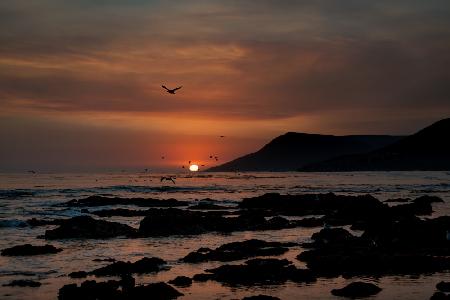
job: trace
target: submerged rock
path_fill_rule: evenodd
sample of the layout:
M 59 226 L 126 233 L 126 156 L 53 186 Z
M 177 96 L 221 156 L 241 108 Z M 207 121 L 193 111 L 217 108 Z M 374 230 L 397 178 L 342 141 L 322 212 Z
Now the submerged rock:
M 215 212 L 211 212 L 191 211 L 171 208 L 169 209 L 155 209 L 149 210 L 149 214 L 141 221 L 138 234 L 145 237 L 156 236 L 185 235 L 195 235 L 213 231 L 224 232 L 228 232 L 250 230 L 273 230 L 296 227 L 295 223 L 279 217 L 266 220 L 263 215 L 247 213 L 236 217 L 224 217 L 221 213 Z
M 349 276 L 360 275 L 408 274 L 441 271 L 450 269 L 450 241 L 446 240 L 446 229 L 450 225 L 448 216 L 434 219 L 422 220 L 415 218 L 408 218 L 401 221 L 384 220 L 371 224 L 361 237 L 354 236 L 342 229 L 324 229 L 312 237 L 314 242 L 308 245 L 314 249 L 300 253 L 297 258 L 306 262 L 308 267 L 317 274 L 321 276 L 333 276 L 344 275 Z
M 59 225 L 63 223 L 64 221 L 64 219 L 39 219 L 33 218 L 26 221 L 27 224 L 32 227 L 42 226 L 51 225 Z
M 359 282 L 353 282 L 343 288 L 339 289 L 334 289 L 330 292 L 336 296 L 340 296 L 352 298 L 367 297 L 379 293 L 382 289 L 375 285 L 371 283 Z
M 437 289 L 442 292 L 450 292 L 450 282 L 446 282 L 443 281 L 439 282 L 436 286 Z
M 288 247 L 298 245 L 294 243 L 270 242 L 254 239 L 241 242 L 234 242 L 223 245 L 215 249 L 201 248 L 196 251 L 190 253 L 182 259 L 184 262 L 194 263 L 206 261 L 229 261 L 243 259 L 256 256 L 269 256 L 280 255 L 288 251 Z
M 162 282 L 158 283 L 153 283 L 146 285 L 134 286 L 134 279 L 131 286 L 129 278 L 119 281 L 110 280 L 106 282 L 86 281 L 79 286 L 76 284 L 71 284 L 63 286 L 59 291 L 58 298 L 60 300 L 75 300 L 84 299 L 107 300 L 139 300 L 154 299 L 158 300 L 173 299 L 183 295 L 171 286 Z M 121 290 L 118 289 L 122 286 Z
M 136 273 L 140 274 L 143 273 L 148 273 L 157 272 L 163 269 L 164 265 L 166 265 L 165 261 L 159 258 L 155 257 L 149 258 L 145 257 L 133 263 L 129 262 L 118 261 L 104 267 L 99 268 L 88 273 L 97 276 L 110 276 L 127 274 Z
M 430 299 L 431 300 L 450 300 L 450 295 L 448 294 L 446 294 L 442 292 L 435 292 Z
M 41 285 L 41 283 L 36 281 L 25 279 L 21 279 L 23 280 L 14 280 L 7 284 L 2 285 L 5 286 L 16 287 L 14 286 L 22 287 L 40 287 Z
M 23 244 L 25 245 L 20 245 L 9 248 L 4 249 L 1 251 L 1 255 L 4 256 L 29 256 L 33 255 L 54 254 L 62 251 L 62 250 L 51 245 L 35 246 L 34 246 L 30 244 Z
M 170 199 L 164 200 L 149 198 L 131 198 L 107 197 L 94 195 L 83 199 L 76 199 L 68 201 L 64 205 L 72 207 L 93 207 L 100 206 L 123 205 L 133 205 L 141 207 L 173 207 L 186 206 L 189 204 L 183 201 L 179 201 L 175 199 Z
M 299 269 L 292 265 L 291 262 L 285 259 L 253 259 L 247 261 L 242 265 L 223 265 L 217 268 L 206 270 L 209 273 L 195 275 L 194 280 L 204 281 L 205 280 L 212 280 L 233 285 L 273 284 L 283 283 L 289 280 L 296 282 L 312 282 L 316 280 L 315 277 L 311 271 L 303 269 Z
M 135 234 L 136 230 L 133 228 L 127 225 L 115 222 L 110 222 L 102 220 L 96 220 L 89 216 L 78 216 L 64 221 L 58 228 L 51 230 L 45 230 L 45 239 L 58 239 L 81 238 L 108 238 L 120 236 L 126 236 Z
M 192 285 L 192 279 L 188 277 L 184 276 L 178 276 L 172 280 L 169 281 L 169 283 L 179 287 L 187 287 Z

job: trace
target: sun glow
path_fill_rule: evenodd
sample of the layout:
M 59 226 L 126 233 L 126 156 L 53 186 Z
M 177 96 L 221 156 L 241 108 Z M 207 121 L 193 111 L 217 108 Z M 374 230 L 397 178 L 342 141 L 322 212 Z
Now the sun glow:
M 191 166 L 190 164 L 189 170 L 193 172 L 197 172 L 199 169 L 198 165 L 194 164 L 192 164 Z

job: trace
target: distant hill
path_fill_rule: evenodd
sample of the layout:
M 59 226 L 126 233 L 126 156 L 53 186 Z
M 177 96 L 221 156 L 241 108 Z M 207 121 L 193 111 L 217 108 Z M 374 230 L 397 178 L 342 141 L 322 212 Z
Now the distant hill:
M 429 126 L 410 136 L 404 138 L 392 144 L 379 149 L 362 154 L 350 155 L 346 155 L 334 158 L 317 163 L 312 163 L 300 168 L 301 171 L 363 171 L 428 170 L 450 170 L 450 117 L 437 122 Z
M 397 136 L 383 136 L 361 135 L 339 136 L 289 132 L 274 139 L 258 151 L 241 157 L 221 165 L 208 169 L 207 171 L 219 172 L 234 171 L 294 171 L 301 167 L 314 162 L 317 162 L 341 155 L 348 154 L 362 153 L 383 147 L 387 145 L 395 142 L 402 138 Z

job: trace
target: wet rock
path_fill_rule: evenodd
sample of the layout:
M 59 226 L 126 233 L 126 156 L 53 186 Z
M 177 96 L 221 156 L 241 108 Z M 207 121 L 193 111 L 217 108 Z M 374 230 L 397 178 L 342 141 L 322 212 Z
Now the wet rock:
M 446 282 L 443 281 L 439 282 L 436 286 L 437 289 L 442 292 L 450 292 L 450 282 Z
M 110 276 L 137 273 L 139 274 L 157 272 L 163 269 L 166 264 L 166 262 L 160 258 L 154 257 L 149 258 L 145 257 L 133 263 L 129 262 L 118 261 L 104 267 L 99 268 L 88 273 L 97 276 Z
M 406 203 L 411 201 L 411 199 L 409 198 L 396 198 L 392 199 L 389 199 L 384 201 L 384 203 Z
M 194 263 L 206 261 L 227 261 L 238 260 L 256 256 L 271 256 L 280 255 L 288 251 L 288 247 L 298 245 L 294 243 L 270 242 L 254 239 L 241 242 L 234 242 L 223 245 L 213 250 L 208 248 L 201 248 L 196 251 L 190 253 L 182 259 L 185 262 Z
M 68 274 L 69 277 L 74 278 L 84 278 L 88 276 L 88 273 L 84 271 L 78 271 L 76 272 L 72 272 Z
M 41 285 L 41 283 L 36 281 L 24 279 L 22 280 L 14 280 L 7 284 L 2 285 L 4 286 L 8 286 L 13 287 L 17 286 L 18 287 L 40 287 Z
M 141 207 L 172 207 L 187 206 L 189 203 L 183 201 L 179 201 L 175 199 L 170 199 L 164 200 L 149 198 L 125 198 L 113 197 L 115 198 L 94 195 L 83 199 L 76 199 L 68 201 L 64 205 L 71 207 L 94 207 L 101 206 L 124 205 L 133 205 Z
M 106 258 L 102 259 L 98 258 L 97 259 L 93 259 L 92 261 L 97 262 L 114 262 L 117 260 L 113 258 Z
M 224 206 L 206 202 L 200 202 L 200 203 L 193 205 L 189 206 L 188 209 L 199 210 L 229 210 L 231 207 Z
M 29 256 L 33 255 L 54 254 L 62 251 L 62 250 L 51 245 L 35 246 L 34 246 L 30 244 L 23 244 L 25 245 L 20 245 L 9 248 L 4 249 L 1 251 L 1 255 L 4 256 Z
M 215 212 L 186 211 L 178 209 L 171 208 L 169 209 L 152 209 L 147 216 L 141 221 L 139 229 L 139 235 L 144 237 L 155 236 L 186 235 L 195 235 L 213 231 L 224 232 L 228 232 L 250 230 L 273 230 L 296 227 L 295 223 L 290 222 L 282 217 L 274 218 L 267 220 L 262 215 L 256 214 L 246 214 L 235 217 L 226 217 Z
M 435 292 L 430 299 L 431 300 L 450 300 L 450 295 L 446 294 L 442 292 Z
M 149 214 L 147 210 L 135 210 L 120 208 L 116 208 L 118 209 L 108 209 L 93 211 L 90 213 L 101 217 L 106 217 L 119 216 L 128 217 L 145 216 Z
M 179 287 L 188 287 L 192 285 L 192 279 L 188 277 L 184 276 L 178 276 L 172 280 L 169 281 L 169 283 Z
M 306 218 L 299 220 L 298 220 L 294 222 L 298 225 L 296 226 L 307 227 L 316 227 L 323 226 L 324 224 L 324 218 L 320 218 L 312 217 L 310 218 Z
M 205 271 L 212 274 L 198 275 L 194 276 L 194 280 L 202 279 L 207 280 L 212 280 L 233 285 L 273 284 L 283 283 L 289 280 L 296 282 L 310 282 L 315 281 L 315 276 L 308 270 L 298 269 L 285 259 L 253 259 L 247 261 L 242 265 L 223 265 L 217 268 L 207 270 Z
M 313 234 L 311 238 L 313 241 L 312 246 L 318 247 L 326 245 L 334 245 L 334 246 L 342 244 L 348 245 L 350 244 L 357 243 L 362 240 L 359 239 L 346 230 L 342 228 L 324 228 L 318 232 Z
M 333 295 L 338 296 L 353 298 L 366 297 L 374 295 L 380 292 L 382 289 L 375 285 L 370 283 L 360 282 L 353 282 L 343 288 L 339 289 L 333 289 L 331 292 Z
M 146 285 L 134 286 L 134 280 L 132 285 L 128 285 L 130 282 L 122 280 L 118 281 L 111 280 L 106 282 L 86 281 L 79 286 L 75 284 L 64 285 L 59 291 L 58 298 L 60 300 L 75 300 L 84 299 L 88 300 L 92 299 L 99 300 L 134 300 L 155 299 L 159 300 L 168 299 L 175 299 L 183 294 L 179 292 L 171 286 L 161 282 L 159 283 L 153 283 Z M 121 290 L 118 289 L 122 286 Z
M 275 193 L 268 193 L 261 196 L 244 199 L 238 206 L 243 209 L 258 209 L 269 210 L 277 214 L 292 215 L 296 215 L 300 216 L 307 215 L 329 215 L 336 212 L 343 216 L 347 216 L 349 219 L 356 218 L 363 218 L 366 216 L 371 215 L 380 210 L 384 210 L 388 207 L 375 198 L 370 195 L 351 196 L 343 195 L 337 195 L 333 193 L 321 194 L 282 195 Z
M 250 296 L 242 298 L 242 300 L 280 300 L 280 298 L 266 295 L 257 295 L 255 296 Z
M 45 231 L 45 239 L 58 239 L 81 238 L 108 238 L 120 236 L 127 236 L 135 234 L 136 230 L 133 228 L 127 225 L 115 222 L 110 222 L 102 220 L 96 220 L 89 216 L 78 216 L 64 221 L 58 228 Z
M 27 224 L 32 227 L 42 226 L 51 225 L 59 225 L 63 223 L 64 221 L 64 219 L 39 219 L 33 218 L 26 221 Z

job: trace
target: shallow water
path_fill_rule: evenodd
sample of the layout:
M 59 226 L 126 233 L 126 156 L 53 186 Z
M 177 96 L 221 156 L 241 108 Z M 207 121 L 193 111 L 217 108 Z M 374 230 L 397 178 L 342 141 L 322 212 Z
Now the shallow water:
M 0 174 L 0 249 L 24 243 L 42 244 L 46 241 L 36 238 L 52 226 L 32 228 L 20 226 L 23 221 L 32 217 L 43 218 L 69 217 L 82 214 L 79 208 L 56 207 L 55 204 L 90 195 L 105 195 L 127 197 L 149 197 L 161 199 L 172 198 L 194 202 L 199 199 L 209 198 L 226 205 L 232 205 L 243 198 L 259 195 L 269 192 L 290 193 L 316 193 L 333 192 L 343 194 L 360 194 L 369 193 L 381 200 L 404 197 L 413 198 L 426 194 L 436 195 L 444 199 L 445 203 L 434 204 L 435 215 L 450 215 L 450 172 L 363 172 L 355 173 L 196 173 L 170 174 L 177 176 L 176 184 L 160 183 L 161 174 L 139 173 L 65 174 Z M 64 284 L 84 281 L 71 279 L 66 276 L 70 272 L 97 268 L 108 263 L 91 261 L 96 258 L 110 258 L 134 261 L 146 256 L 158 256 L 168 261 L 171 269 L 157 274 L 136 277 L 138 284 L 159 281 L 167 281 L 179 275 L 191 276 L 204 270 L 222 264 L 214 262 L 195 264 L 179 263 L 179 259 L 200 247 L 215 247 L 228 242 L 253 238 L 258 238 L 270 241 L 284 241 L 303 242 L 321 228 L 296 228 L 276 231 L 240 232 L 226 235 L 210 234 L 188 237 L 126 239 L 50 241 L 54 245 L 65 250 L 59 254 L 30 257 L 0 257 L 0 299 L 56 299 L 58 289 Z M 250 295 L 263 294 L 277 296 L 283 299 L 338 299 L 330 294 L 331 289 L 342 286 L 358 278 L 320 279 L 314 284 L 298 284 L 289 282 L 274 286 L 228 287 L 215 282 L 195 283 L 190 288 L 177 288 L 186 295 L 180 299 L 235 299 Z M 379 285 L 384 290 L 372 299 L 428 299 L 434 292 L 436 283 L 442 280 L 450 280 L 450 272 L 417 276 L 388 276 L 380 278 L 363 278 Z M 44 285 L 38 288 L 2 287 L 10 281 L 23 278 L 38 280 Z M 142 217 L 116 217 L 108 219 L 129 224 L 137 228 Z M 296 247 L 283 255 L 299 266 L 303 264 L 294 258 L 303 249 Z

